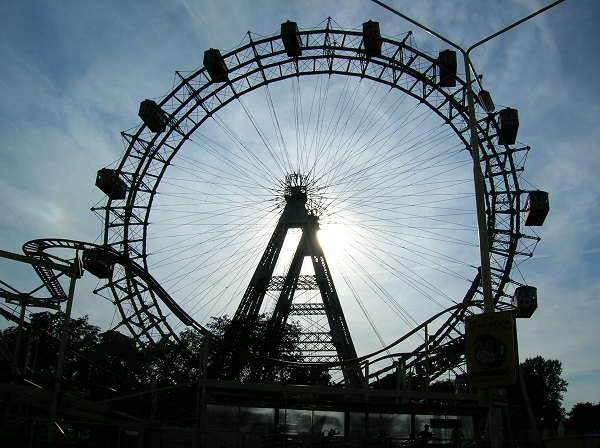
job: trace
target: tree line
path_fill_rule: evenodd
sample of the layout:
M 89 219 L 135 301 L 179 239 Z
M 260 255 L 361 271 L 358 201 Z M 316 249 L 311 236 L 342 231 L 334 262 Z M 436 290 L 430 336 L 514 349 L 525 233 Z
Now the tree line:
M 252 362 L 238 354 L 237 364 L 244 368 L 225 373 L 229 365 L 219 354 L 224 348 L 217 345 L 210 346 L 206 357 L 203 352 L 205 339 L 201 334 L 189 329 L 181 331 L 177 345 L 166 339 L 154 343 L 140 344 L 130 337 L 114 330 L 103 332 L 85 316 L 71 319 L 63 377 L 64 386 L 85 393 L 93 400 L 95 395 L 136 397 L 116 404 L 117 410 L 138 415 L 147 414 L 153 400 L 149 390 L 160 390 L 163 412 L 171 417 L 178 416 L 182 421 L 190 418 L 195 405 L 197 381 L 204 373 L 209 378 L 223 378 L 238 381 L 252 380 Z M 568 431 L 600 429 L 600 403 L 578 403 L 567 413 L 562 406 L 563 396 L 569 384 L 562 378 L 562 364 L 558 361 L 537 356 L 520 363 L 520 374 L 525 382 L 534 415 L 540 427 L 556 429 L 561 421 Z M 23 332 L 20 352 L 16 363 L 18 373 L 41 385 L 49 384 L 54 377 L 58 353 L 58 346 L 64 313 L 41 312 L 32 315 L 29 326 Z M 18 328 L 12 325 L 0 333 L 0 374 L 7 377 L 11 372 L 13 354 Z M 330 384 L 331 378 L 326 371 L 312 368 L 299 371 L 286 371 L 284 381 L 303 384 Z M 300 328 L 292 323 L 287 325 L 279 357 L 292 361 L 301 359 L 294 343 L 299 339 Z M 232 321 L 225 316 L 212 319 L 208 328 L 218 336 L 224 336 Z M 263 315 L 256 321 L 256 331 L 251 335 L 250 348 L 261 343 L 269 317 Z M 450 381 L 441 381 L 431 385 L 430 390 L 454 392 L 454 384 Z M 508 389 L 510 403 L 522 404 L 518 388 Z M 516 406 L 515 425 L 528 420 L 522 406 Z
M 193 416 L 196 405 L 198 381 L 201 377 L 239 381 L 254 380 L 256 361 L 250 356 L 266 335 L 268 316 L 260 315 L 255 323 L 255 331 L 249 335 L 249 352 L 222 355 L 228 348 L 211 341 L 206 354 L 203 346 L 208 338 L 193 330 L 185 329 L 179 333 L 177 342 L 164 338 L 154 342 L 141 343 L 116 330 L 103 331 L 89 322 L 87 317 L 71 318 L 62 378 L 62 387 L 82 394 L 91 400 L 112 399 L 111 408 L 115 411 L 144 418 L 149 415 L 158 420 L 163 416 L 185 425 Z M 22 334 L 20 351 L 16 362 L 18 378 L 26 378 L 29 383 L 48 388 L 54 380 L 58 357 L 60 336 L 65 315 L 61 312 L 41 312 L 33 314 Z M 13 354 L 18 331 L 18 326 L 11 326 L 0 333 L 0 374 L 6 379 L 12 379 Z M 329 384 L 331 378 L 325 369 L 307 369 L 278 372 L 278 379 L 300 384 Z M 278 358 L 293 361 L 301 360 L 295 342 L 299 339 L 301 329 L 298 325 L 288 324 L 285 328 Z M 208 328 L 217 338 L 225 338 L 232 320 L 226 316 L 211 319 Z M 158 409 L 151 409 L 156 406 L 157 396 L 160 402 Z M 132 397 L 119 401 L 115 397 Z M 277 366 L 271 366 L 274 372 Z

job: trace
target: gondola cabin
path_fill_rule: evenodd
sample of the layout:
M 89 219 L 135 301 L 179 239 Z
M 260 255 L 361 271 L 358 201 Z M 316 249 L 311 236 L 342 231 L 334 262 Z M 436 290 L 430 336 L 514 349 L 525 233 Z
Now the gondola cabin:
M 82 256 L 82 261 L 84 269 L 99 278 L 111 278 L 113 273 L 114 263 L 110 262 L 103 255 L 102 250 L 94 248 L 92 249 L 84 249 Z
M 498 114 L 498 144 L 503 145 L 510 145 L 515 144 L 519 125 L 518 110 L 510 108 L 502 109 Z
M 161 133 L 165 131 L 169 120 L 167 113 L 163 111 L 155 101 L 147 99 L 140 103 L 140 106 L 138 115 L 152 132 L 157 133 Z
M 445 50 L 440 52 L 438 56 L 439 80 L 439 87 L 456 87 L 456 79 L 457 65 L 456 52 L 451 50 Z
M 532 316 L 537 307 L 537 288 L 530 286 L 521 286 L 516 288 L 513 296 L 512 303 L 516 310 L 516 317 L 521 318 L 528 318 Z
M 204 52 L 203 64 L 207 71 L 210 77 L 213 82 L 228 82 L 228 70 L 224 60 L 219 50 L 210 48 Z
M 363 24 L 363 38 L 364 50 L 367 56 L 381 56 L 382 39 L 381 36 L 379 22 L 369 21 L 364 23 Z
M 127 184 L 121 179 L 116 171 L 108 168 L 98 170 L 95 185 L 102 191 L 112 200 L 125 199 L 127 190 Z
M 527 198 L 524 210 L 524 222 L 526 226 L 542 226 L 549 212 L 549 196 L 548 192 L 542 191 L 531 191 Z
M 495 106 L 489 92 L 485 90 L 481 90 L 478 95 L 478 99 L 481 106 L 487 113 L 491 113 L 495 110 Z
M 284 47 L 288 56 L 293 57 L 299 57 L 302 53 L 302 42 L 299 33 L 298 27 L 296 22 L 287 21 L 281 24 L 281 36 Z

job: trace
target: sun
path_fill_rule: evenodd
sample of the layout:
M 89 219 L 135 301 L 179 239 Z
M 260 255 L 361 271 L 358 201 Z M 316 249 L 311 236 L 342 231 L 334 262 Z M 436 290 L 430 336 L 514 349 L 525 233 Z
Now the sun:
M 329 225 L 326 227 L 321 229 L 317 232 L 317 236 L 322 248 L 328 263 L 338 263 L 346 251 L 346 247 L 348 236 L 346 232 L 343 228 L 343 226 L 335 225 Z

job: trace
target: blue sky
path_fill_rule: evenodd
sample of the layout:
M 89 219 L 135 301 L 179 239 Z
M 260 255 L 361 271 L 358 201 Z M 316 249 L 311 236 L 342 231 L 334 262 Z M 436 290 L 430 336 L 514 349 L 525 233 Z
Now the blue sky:
M 356 28 L 369 19 L 380 22 L 383 35 L 394 36 L 412 29 L 418 47 L 437 52 L 447 46 L 367 0 L 278 2 L 273 0 L 196 2 L 184 0 L 168 2 L 152 1 L 139 2 L 21 1 L 11 0 L 0 3 L 0 54 L 3 68 L 0 72 L 0 190 L 0 248 L 19 253 L 23 243 L 32 239 L 54 237 L 97 242 L 103 226 L 89 209 L 103 198 L 94 185 L 95 171 L 120 159 L 123 147 L 119 132 L 139 125 L 138 108 L 141 99 L 161 97 L 173 86 L 175 70 L 191 70 L 200 66 L 203 50 L 213 47 L 225 50 L 237 47 L 248 30 L 263 36 L 277 33 L 281 22 L 295 20 L 301 28 L 314 28 L 330 15 L 343 28 Z M 563 404 L 568 411 L 578 401 L 600 402 L 600 350 L 598 342 L 600 235 L 598 229 L 600 186 L 595 180 L 600 172 L 597 123 L 600 118 L 600 87 L 597 81 L 600 4 L 594 0 L 568 0 L 544 14 L 472 51 L 472 61 L 498 106 L 518 108 L 520 120 L 519 140 L 532 147 L 527 159 L 523 187 L 550 191 L 551 212 L 544 226 L 535 230 L 542 239 L 534 255 L 512 275 L 538 288 L 539 308 L 531 319 L 518 321 L 520 360 L 536 355 L 561 360 L 569 388 Z M 551 2 L 547 1 L 491 1 L 459 0 L 451 2 L 425 1 L 392 1 L 390 5 L 465 48 Z M 85 277 L 78 284 L 75 312 L 106 328 L 110 325 L 115 314 L 107 302 L 92 294 L 93 280 Z M 1 280 L 10 275 L 14 285 L 24 290 L 33 289 L 34 278 L 23 268 L 1 260 Z

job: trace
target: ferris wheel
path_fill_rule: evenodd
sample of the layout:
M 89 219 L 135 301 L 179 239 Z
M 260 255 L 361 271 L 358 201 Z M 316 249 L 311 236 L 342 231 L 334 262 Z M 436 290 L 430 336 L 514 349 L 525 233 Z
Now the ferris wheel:
M 283 326 L 292 321 L 301 327 L 300 349 L 304 362 L 345 362 L 388 350 L 398 340 L 403 353 L 420 353 L 426 340 L 430 356 L 437 349 L 440 355 L 439 372 L 460 365 L 464 317 L 482 297 L 465 79 L 456 69 L 456 54 L 448 50 L 431 53 L 417 48 L 411 33 L 384 38 L 377 22 L 367 22 L 357 29 L 343 30 L 329 19 L 317 28 L 300 30 L 294 21 L 281 24 L 281 33 L 263 38 L 249 33 L 243 44 L 230 51 L 207 49 L 200 69 L 178 73 L 174 88 L 162 98 L 140 102 L 141 125 L 133 131 L 122 132 L 126 151 L 116 167 L 100 169 L 96 183 L 109 198 L 93 209 L 104 221 L 103 246 L 139 267 L 132 270 L 119 261 L 111 269 L 97 273 L 107 281 L 99 290 L 118 306 L 122 327 L 142 342 L 176 339 L 186 325 L 205 331 L 212 318 L 226 316 L 239 325 L 227 337 L 232 344 L 247 349 L 248 333 L 260 316 L 267 316 L 271 343 L 262 345 L 259 355 L 274 357 Z M 518 114 L 513 108 L 496 109 L 489 94 L 477 83 L 472 86 L 477 96 L 477 130 L 484 183 L 494 301 L 500 305 L 521 284 L 510 278 L 513 266 L 531 256 L 539 237 L 525 235 L 521 215 L 525 208 L 519 181 L 529 147 L 517 143 Z M 417 343 L 408 341 L 418 327 L 428 334 Z

